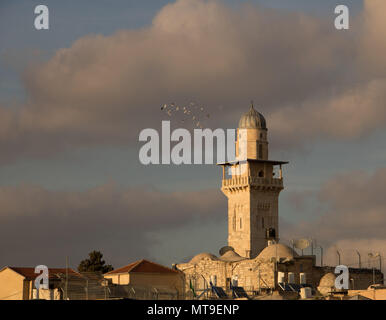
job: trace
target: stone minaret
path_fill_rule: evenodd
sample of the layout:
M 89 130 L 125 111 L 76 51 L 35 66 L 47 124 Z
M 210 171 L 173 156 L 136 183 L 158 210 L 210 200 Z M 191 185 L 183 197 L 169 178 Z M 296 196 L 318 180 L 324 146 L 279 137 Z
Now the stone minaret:
M 241 117 L 237 131 L 236 150 L 236 161 L 222 163 L 223 169 L 222 192 L 228 197 L 228 245 L 233 247 L 239 255 L 250 258 L 256 257 L 267 245 L 268 240 L 278 240 L 278 201 L 279 193 L 283 188 L 282 165 L 289 162 L 268 160 L 268 146 L 266 122 L 263 116 L 251 106 L 250 110 Z M 229 166 L 231 170 L 230 178 L 226 178 L 226 170 Z M 279 170 L 275 172 L 275 166 L 279 166 Z

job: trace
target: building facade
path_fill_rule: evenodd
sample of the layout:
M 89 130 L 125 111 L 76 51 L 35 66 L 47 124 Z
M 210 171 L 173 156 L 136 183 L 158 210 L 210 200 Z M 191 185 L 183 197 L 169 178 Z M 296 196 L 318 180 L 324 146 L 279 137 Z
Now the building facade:
M 117 297 L 131 297 L 135 299 L 183 299 L 185 296 L 185 280 L 183 272 L 143 259 L 104 274 L 104 278 L 108 280 L 113 285 L 112 290 Z

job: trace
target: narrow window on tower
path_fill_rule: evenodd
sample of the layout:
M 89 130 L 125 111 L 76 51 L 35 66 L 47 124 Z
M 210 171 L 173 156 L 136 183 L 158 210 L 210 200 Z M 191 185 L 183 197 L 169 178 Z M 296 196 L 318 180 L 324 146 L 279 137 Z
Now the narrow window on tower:
M 262 217 L 262 229 L 264 229 L 264 217 Z
M 263 157 L 263 153 L 262 144 L 259 144 L 259 158 L 262 159 Z
M 242 218 L 240 218 L 240 231 L 242 228 Z
M 233 226 L 233 231 L 236 231 L 236 216 L 234 213 L 233 218 L 232 224 Z

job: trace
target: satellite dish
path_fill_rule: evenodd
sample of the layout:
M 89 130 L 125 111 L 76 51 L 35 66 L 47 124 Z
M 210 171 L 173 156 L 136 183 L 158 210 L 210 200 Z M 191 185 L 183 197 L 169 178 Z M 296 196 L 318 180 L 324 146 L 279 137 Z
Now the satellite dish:
M 220 256 L 224 255 L 226 252 L 230 251 L 234 251 L 234 248 L 230 246 L 226 246 L 222 247 L 219 251 Z
M 302 250 L 303 250 L 309 247 L 311 244 L 310 240 L 305 238 L 300 238 L 302 239 L 296 239 L 293 244 L 295 248 Z

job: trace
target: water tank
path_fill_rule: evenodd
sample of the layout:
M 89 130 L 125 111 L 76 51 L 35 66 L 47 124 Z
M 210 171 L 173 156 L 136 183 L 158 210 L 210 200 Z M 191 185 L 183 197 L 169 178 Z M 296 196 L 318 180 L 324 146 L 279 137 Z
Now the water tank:
M 288 275 L 288 283 L 295 283 L 295 274 L 293 272 L 289 272 Z
M 285 273 L 283 272 L 278 272 L 278 283 L 284 283 L 285 281 Z
M 300 295 L 301 299 L 307 299 L 312 297 L 312 292 L 310 287 L 305 287 L 300 289 Z
M 307 283 L 306 280 L 306 274 L 304 273 L 300 273 L 300 284 L 306 284 Z

